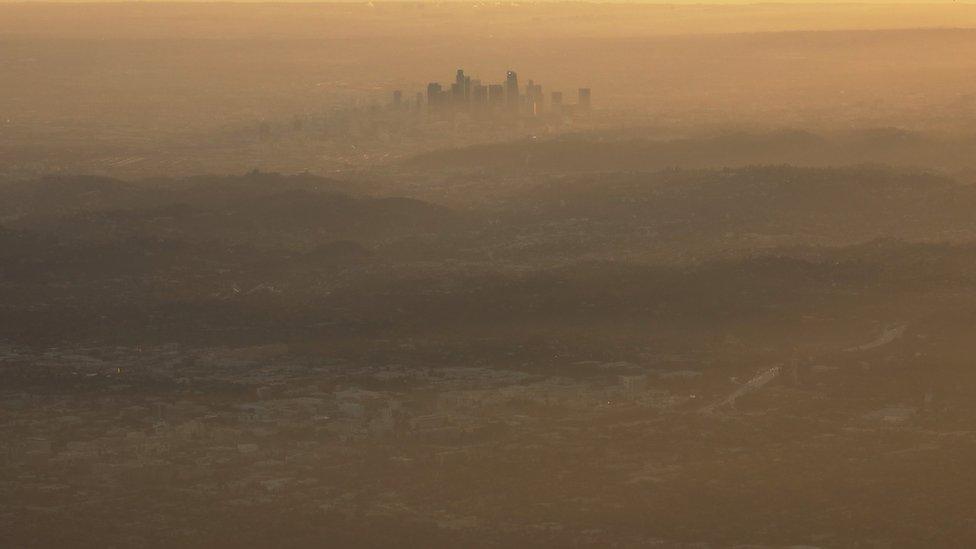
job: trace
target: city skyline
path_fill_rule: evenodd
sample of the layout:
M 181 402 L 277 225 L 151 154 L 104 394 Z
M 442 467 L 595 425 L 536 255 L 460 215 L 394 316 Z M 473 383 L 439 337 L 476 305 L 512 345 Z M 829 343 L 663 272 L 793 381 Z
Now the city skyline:
M 506 71 L 504 83 L 483 83 L 481 79 L 470 77 L 463 68 L 457 68 L 453 82 L 447 87 L 438 82 L 428 82 L 425 92 L 416 92 L 414 108 L 425 108 L 430 115 L 442 115 L 466 112 L 475 115 L 498 115 L 538 117 L 548 114 L 555 116 L 581 114 L 592 110 L 591 89 L 587 87 L 576 88 L 577 102 L 572 104 L 565 103 L 562 90 L 553 90 L 550 95 L 547 109 L 545 93 L 541 84 L 529 78 L 523 89 L 519 83 L 517 71 L 510 69 Z M 403 90 L 397 89 L 392 92 L 392 105 L 396 108 L 403 108 Z

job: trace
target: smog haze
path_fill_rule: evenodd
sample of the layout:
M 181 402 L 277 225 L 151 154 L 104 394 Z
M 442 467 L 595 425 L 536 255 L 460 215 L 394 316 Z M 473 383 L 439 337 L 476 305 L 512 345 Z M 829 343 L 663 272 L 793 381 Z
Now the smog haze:
M 964 547 L 976 544 L 971 504 L 976 433 L 976 3 L 295 2 L 0 2 L 0 545 L 14 547 Z

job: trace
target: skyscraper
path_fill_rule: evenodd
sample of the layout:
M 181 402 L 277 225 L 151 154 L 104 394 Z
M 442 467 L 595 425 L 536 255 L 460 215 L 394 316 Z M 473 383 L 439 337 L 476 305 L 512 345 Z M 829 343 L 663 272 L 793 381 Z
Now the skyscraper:
M 506 105 L 509 110 L 517 114 L 519 109 L 519 88 L 517 74 L 516 72 L 509 70 L 507 73 L 505 88 L 506 96 Z
M 430 82 L 427 87 L 427 97 L 428 111 L 433 112 L 438 110 L 442 107 L 443 93 L 442 88 L 440 84 L 435 82 Z
M 585 111 L 590 110 L 591 104 L 591 97 L 590 88 L 579 88 L 578 93 L 578 106 L 580 110 Z
M 488 87 L 488 101 L 491 107 L 492 108 L 501 107 L 505 102 L 505 97 L 504 86 L 501 84 L 490 84 Z
M 526 88 L 526 96 L 528 111 L 532 116 L 537 116 L 542 115 L 544 98 L 541 85 L 537 84 L 530 80 Z
M 461 106 L 465 103 L 464 97 L 463 83 L 456 82 L 451 84 L 451 101 L 456 109 Z
M 563 103 L 563 92 L 553 91 L 551 94 L 551 108 L 552 112 L 558 115 L 563 113 L 563 109 L 562 107 Z
M 471 84 L 470 77 L 465 76 L 463 69 L 457 69 L 455 83 L 452 87 L 452 92 L 454 99 L 455 105 L 459 107 L 466 106 L 470 99 L 470 92 Z
M 473 109 L 482 111 L 488 102 L 488 86 L 481 84 L 480 80 L 472 80 L 470 87 L 470 103 Z

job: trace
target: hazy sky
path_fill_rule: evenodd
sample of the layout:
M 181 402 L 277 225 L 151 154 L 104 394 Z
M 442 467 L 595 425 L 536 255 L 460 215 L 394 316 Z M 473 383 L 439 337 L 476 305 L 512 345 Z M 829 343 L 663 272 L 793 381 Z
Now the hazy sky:
M 380 0 L 375 2 L 368 0 L 331 0 L 324 2 L 320 0 L 286 0 L 282 1 L 254 0 L 58 0 L 53 2 L 48 0 L 0 0 L 0 4 L 21 4 L 25 3 L 46 4 L 71 3 L 236 3 L 264 3 L 283 4 L 294 3 L 317 4 L 342 3 L 353 4 L 402 3 L 424 3 L 437 4 L 448 3 L 499 4 L 553 3 L 565 3 L 565 0 L 522 0 L 511 2 L 472 2 L 468 0 Z M 573 0 L 574 3 L 603 3 L 675 5 L 771 5 L 782 4 L 805 5 L 830 4 L 913 4 L 921 6 L 937 4 L 976 5 L 976 2 L 960 2 L 953 0 L 859 0 L 855 2 L 848 0 L 820 0 L 811 2 L 807 0 L 778 0 L 774 2 L 759 2 L 752 0 L 659 0 L 585 0 L 581 2 Z

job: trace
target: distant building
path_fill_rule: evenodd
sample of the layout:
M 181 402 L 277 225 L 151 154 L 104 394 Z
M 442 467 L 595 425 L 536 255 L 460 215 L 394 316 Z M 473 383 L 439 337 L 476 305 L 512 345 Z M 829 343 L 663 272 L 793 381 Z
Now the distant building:
M 470 86 L 471 82 L 470 77 L 464 75 L 463 69 L 458 69 L 456 75 L 456 83 L 460 91 L 461 96 L 461 100 L 463 103 L 467 103 L 470 97 Z
M 488 103 L 493 108 L 498 107 L 500 108 L 505 102 L 505 97 L 504 86 L 501 84 L 490 84 L 488 87 Z
M 517 73 L 510 70 L 507 73 L 505 86 L 506 100 L 506 105 L 509 110 L 517 114 L 518 113 L 520 100 L 519 97 L 519 89 Z
M 535 83 L 531 80 L 529 80 L 526 90 L 526 101 L 528 114 L 535 116 L 540 116 L 543 111 L 543 106 L 544 98 L 541 85 Z
M 488 86 L 481 84 L 479 80 L 473 80 L 471 83 L 471 94 L 470 103 L 473 109 L 478 110 L 483 110 L 488 104 Z
M 562 92 L 554 91 L 551 95 L 550 103 L 552 112 L 557 115 L 561 115 L 565 113 L 563 106 L 563 96 Z
M 466 102 L 464 96 L 463 84 L 455 82 L 451 84 L 451 101 L 454 106 L 458 107 L 462 105 Z
M 400 108 L 402 104 L 402 90 L 395 90 L 393 93 L 393 106 L 396 108 Z
M 441 110 L 444 102 L 444 93 L 440 84 L 432 82 L 427 85 L 427 100 L 428 110 L 431 112 L 435 112 Z
M 518 75 L 514 70 L 507 71 L 504 83 L 484 84 L 478 79 L 473 79 L 464 73 L 464 69 L 457 69 L 454 80 L 446 90 L 439 82 L 428 83 L 426 97 L 427 109 L 429 113 L 468 112 L 483 120 L 492 113 L 508 112 L 512 116 L 522 115 L 532 117 L 542 117 L 545 109 L 545 96 L 541 85 L 532 80 L 528 81 L 523 94 L 519 87 Z M 591 106 L 589 88 L 578 88 L 578 104 L 564 104 L 564 96 L 562 92 L 551 92 L 551 111 L 558 116 L 567 116 L 588 111 Z M 403 100 L 400 90 L 395 90 L 393 94 L 393 103 L 395 107 L 402 106 Z M 417 109 L 421 108 L 424 98 L 421 94 L 417 94 Z
M 591 92 L 590 88 L 579 88 L 578 93 L 578 106 L 580 110 L 585 111 L 590 110 L 591 106 Z

